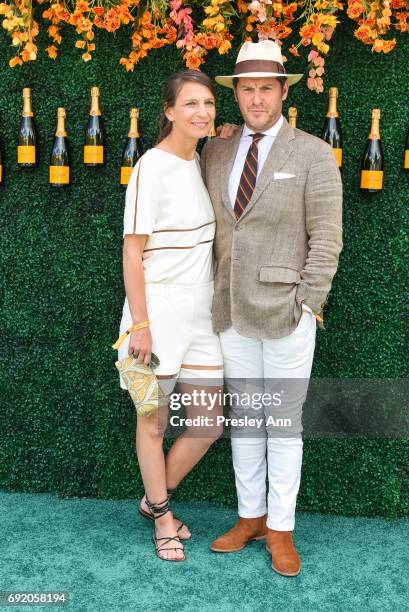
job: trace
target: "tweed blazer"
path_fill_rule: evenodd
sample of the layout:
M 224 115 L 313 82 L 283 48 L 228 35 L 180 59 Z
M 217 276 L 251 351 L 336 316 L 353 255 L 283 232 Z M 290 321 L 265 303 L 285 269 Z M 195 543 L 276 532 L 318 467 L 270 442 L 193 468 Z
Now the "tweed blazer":
M 301 318 L 303 301 L 317 315 L 321 315 L 336 271 L 342 244 L 342 183 L 339 170 L 330 146 L 324 141 L 301 130 L 291 127 L 285 118 L 260 173 L 251 199 L 238 221 L 229 200 L 228 183 L 238 148 L 242 129 L 229 139 L 214 138 L 205 145 L 201 158 L 202 173 L 216 213 L 215 260 L 215 284 L 212 310 L 214 331 L 218 333 L 232 326 L 242 335 L 260 339 L 283 338 L 293 332 Z

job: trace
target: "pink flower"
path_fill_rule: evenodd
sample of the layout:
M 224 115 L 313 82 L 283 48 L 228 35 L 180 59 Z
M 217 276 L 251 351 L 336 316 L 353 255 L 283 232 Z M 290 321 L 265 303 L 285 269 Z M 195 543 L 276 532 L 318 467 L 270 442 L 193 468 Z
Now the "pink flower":
M 257 0 L 255 0 L 248 5 L 248 9 L 252 12 L 254 12 L 258 11 L 260 7 L 260 2 Z
M 311 78 L 308 78 L 307 81 L 307 86 L 310 90 L 314 90 L 315 88 L 315 79 Z
M 317 51 L 313 50 L 311 50 L 308 56 L 308 61 L 312 61 L 315 58 L 319 56 L 319 53 Z
M 316 75 L 318 76 L 322 76 L 324 73 L 325 72 L 323 67 L 321 66 L 319 66 L 316 70 Z
M 309 72 L 309 78 L 310 76 L 313 80 L 315 78 L 316 74 L 316 73 L 315 69 L 310 69 Z

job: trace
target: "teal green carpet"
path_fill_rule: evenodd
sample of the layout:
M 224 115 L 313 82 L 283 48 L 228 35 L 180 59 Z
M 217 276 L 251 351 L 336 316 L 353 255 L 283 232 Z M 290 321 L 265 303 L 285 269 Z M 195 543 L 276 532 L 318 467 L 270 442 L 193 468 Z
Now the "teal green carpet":
M 150 541 L 152 524 L 137 514 L 135 500 L 110 501 L 89 499 L 60 499 L 50 494 L 27 494 L 0 492 L 1 524 L 0 590 L 68 591 L 71 599 L 69 606 L 15 606 L 1 609 L 18 611 L 67 609 L 84 612 L 104 612 L 215 611 L 254 612 L 258 611 L 399 612 L 409 609 L 408 570 L 409 519 L 349 518 L 298 513 L 294 539 L 302 560 L 302 573 L 296 578 L 284 578 L 271 571 L 269 556 L 261 542 L 254 542 L 241 552 L 227 555 L 213 553 L 208 549 L 210 541 L 234 523 L 235 511 L 205 503 L 172 503 L 176 514 L 187 522 L 194 536 L 185 546 L 187 562 L 171 564 L 157 559 Z

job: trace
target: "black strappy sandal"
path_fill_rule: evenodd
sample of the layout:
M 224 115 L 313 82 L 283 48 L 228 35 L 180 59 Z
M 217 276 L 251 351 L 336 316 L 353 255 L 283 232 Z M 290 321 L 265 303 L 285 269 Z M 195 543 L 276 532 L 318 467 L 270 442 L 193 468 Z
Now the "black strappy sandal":
M 183 527 L 187 528 L 188 529 L 187 525 L 183 523 L 180 519 L 175 516 L 174 515 L 174 520 L 179 521 L 180 523 L 179 527 L 177 529 L 177 533 L 179 536 L 181 540 L 186 541 L 192 539 L 192 534 L 188 537 L 181 537 L 179 534 Z M 139 506 L 138 510 L 141 515 L 148 520 L 154 521 L 154 516 L 150 513 L 145 510 L 139 505 Z M 176 489 L 167 489 L 168 498 L 168 502 L 170 499 Z
M 162 560 L 172 562 L 178 562 L 186 560 L 185 554 L 182 558 L 167 559 L 159 554 L 161 551 L 170 550 L 182 550 L 184 554 L 184 548 L 178 536 L 171 537 L 167 536 L 159 538 L 156 535 L 156 524 L 155 526 L 152 541 L 155 547 L 156 556 Z M 146 502 L 151 512 L 154 521 L 163 516 L 170 511 L 169 502 L 169 496 L 165 501 L 155 504 L 150 502 L 146 496 Z M 171 547 L 163 548 L 173 540 L 182 545 L 179 547 Z M 162 541 L 166 540 L 162 545 L 158 546 L 158 542 Z

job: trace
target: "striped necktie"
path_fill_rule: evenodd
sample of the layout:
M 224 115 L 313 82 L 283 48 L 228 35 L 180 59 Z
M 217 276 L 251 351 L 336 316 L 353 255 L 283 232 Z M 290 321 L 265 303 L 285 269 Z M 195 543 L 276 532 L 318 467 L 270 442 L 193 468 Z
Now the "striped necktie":
M 251 134 L 253 141 L 248 151 L 240 180 L 239 186 L 234 207 L 234 212 L 238 220 L 251 198 L 256 184 L 258 163 L 258 143 L 265 135 L 260 133 L 254 133 L 256 134 Z

